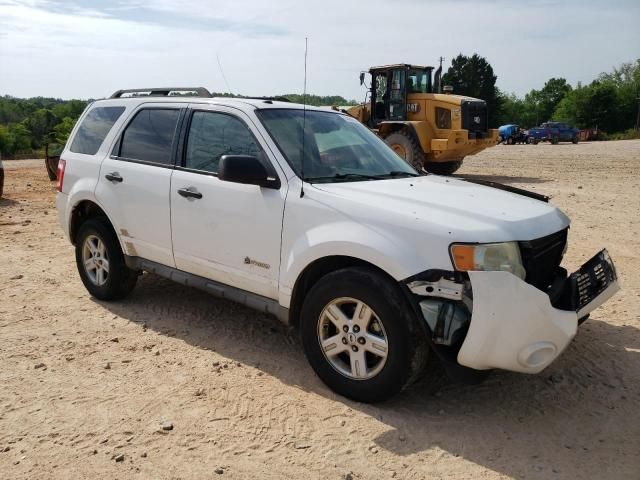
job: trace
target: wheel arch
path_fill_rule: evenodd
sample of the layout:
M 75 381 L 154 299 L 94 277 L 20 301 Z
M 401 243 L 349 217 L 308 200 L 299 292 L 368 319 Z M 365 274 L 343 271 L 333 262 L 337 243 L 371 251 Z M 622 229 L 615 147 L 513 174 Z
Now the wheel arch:
M 344 255 L 332 255 L 319 258 L 313 261 L 306 266 L 298 276 L 293 287 L 289 308 L 289 325 L 296 327 L 298 326 L 303 302 L 307 294 L 310 290 L 321 278 L 330 273 L 341 269 L 353 267 L 361 267 L 368 268 L 386 277 L 396 284 L 397 281 L 388 272 L 376 265 L 360 258 Z
M 74 246 L 76 242 L 76 237 L 80 228 L 83 223 L 92 218 L 100 217 L 106 219 L 106 220 L 121 244 L 120 237 L 111 219 L 104 209 L 95 201 L 87 199 L 82 199 L 73 206 L 69 221 L 69 239 Z

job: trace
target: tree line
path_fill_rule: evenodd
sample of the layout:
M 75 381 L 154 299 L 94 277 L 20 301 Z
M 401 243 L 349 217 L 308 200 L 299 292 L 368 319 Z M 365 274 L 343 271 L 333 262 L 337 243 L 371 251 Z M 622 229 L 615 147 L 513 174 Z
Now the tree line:
M 443 76 L 443 85 L 452 85 L 456 93 L 484 99 L 488 104 L 490 126 L 495 127 L 505 124 L 517 124 L 525 128 L 531 127 L 550 120 L 566 122 L 580 129 L 595 128 L 608 133 L 618 133 L 621 137 L 638 138 L 638 103 L 640 99 L 640 58 L 633 63 L 624 63 L 610 72 L 602 73 L 590 83 L 585 85 L 579 82 L 574 88 L 563 78 L 550 78 L 540 90 L 533 89 L 522 97 L 502 92 L 496 85 L 497 77 L 488 61 L 479 55 L 465 56 L 461 54 L 452 60 L 451 66 Z
M 75 122 L 86 106 L 87 102 L 80 100 L 71 100 L 65 101 L 58 99 L 38 97 L 27 99 L 21 99 L 3 95 L 0 99 L 0 154 L 5 157 L 20 153 L 29 153 L 42 149 L 47 141 L 57 139 L 64 142 L 73 128 Z
M 78 118 L 91 100 L 66 100 L 39 97 L 23 99 L 3 95 L 0 99 L 0 156 L 4 158 L 11 157 L 17 154 L 40 152 L 47 143 L 53 144 L 55 150 L 60 150 L 66 141 Z M 312 106 L 333 105 L 352 105 L 356 104 L 354 100 L 347 100 L 340 96 L 323 96 L 308 94 L 304 98 L 307 104 Z M 303 103 L 303 94 L 286 94 L 279 96 L 292 102 Z M 214 92 L 213 96 L 234 97 L 244 97 L 241 95 Z
M 579 128 L 597 128 L 608 133 L 620 133 L 616 137 L 637 138 L 638 106 L 640 95 L 640 58 L 633 63 L 624 63 L 610 72 L 602 73 L 589 84 L 572 86 L 563 78 L 550 78 L 539 90 L 533 89 L 522 97 L 501 91 L 496 84 L 498 78 L 489 62 L 477 54 L 467 56 L 460 54 L 452 60 L 451 65 L 443 75 L 442 84 L 453 86 L 454 93 L 482 99 L 488 104 L 490 127 L 513 123 L 528 128 L 549 120 L 563 121 Z M 66 100 L 39 97 L 26 99 L 3 96 L 0 100 L 0 155 L 6 158 L 17 154 L 41 151 L 46 143 L 64 144 L 76 121 L 90 100 Z M 305 102 L 312 106 L 333 105 L 343 106 L 356 104 L 355 100 L 348 100 L 340 96 L 305 95 L 292 93 L 279 96 L 297 103 Z M 214 93 L 214 96 L 243 97 L 230 93 Z

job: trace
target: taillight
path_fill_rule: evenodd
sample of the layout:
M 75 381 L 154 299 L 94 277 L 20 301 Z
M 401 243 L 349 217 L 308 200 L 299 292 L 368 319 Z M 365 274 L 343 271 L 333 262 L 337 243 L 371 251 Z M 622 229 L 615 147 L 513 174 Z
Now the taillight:
M 58 186 L 58 192 L 62 192 L 63 183 L 65 170 L 66 166 L 66 160 L 62 159 L 59 159 L 58 164 L 57 172 Z

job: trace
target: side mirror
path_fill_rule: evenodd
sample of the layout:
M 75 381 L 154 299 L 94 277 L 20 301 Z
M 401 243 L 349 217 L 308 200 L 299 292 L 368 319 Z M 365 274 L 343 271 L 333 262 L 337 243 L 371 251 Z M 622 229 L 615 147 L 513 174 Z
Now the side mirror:
M 363 85 L 364 83 L 365 76 L 365 72 L 361 72 L 359 77 L 360 81 L 360 85 Z
M 276 189 L 280 189 L 280 182 L 275 174 L 271 175 L 257 157 L 249 155 L 225 155 L 220 158 L 218 173 L 218 178 L 223 181 L 245 184 L 257 185 L 261 187 Z

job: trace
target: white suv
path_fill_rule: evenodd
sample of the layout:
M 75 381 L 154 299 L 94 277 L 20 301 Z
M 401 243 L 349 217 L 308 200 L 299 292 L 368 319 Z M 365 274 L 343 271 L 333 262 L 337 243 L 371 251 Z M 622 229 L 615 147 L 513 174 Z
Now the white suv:
M 394 395 L 439 361 L 451 377 L 473 381 L 495 368 L 528 373 L 538 373 L 556 359 L 576 334 L 578 324 L 618 289 L 615 269 L 605 249 L 570 276 L 560 265 L 567 244 L 568 218 L 538 194 L 496 184 L 419 174 L 355 119 L 343 113 L 266 99 L 211 98 L 204 89 L 196 89 L 198 97 L 172 95 L 180 89 L 148 89 L 146 97 L 122 91 L 88 106 L 73 131 L 60 160 L 57 204 L 61 225 L 75 247 L 79 274 L 88 291 L 99 300 L 116 300 L 130 293 L 141 271 L 151 272 L 272 314 L 299 328 L 306 356 L 319 377 L 339 394 L 364 402 L 379 401 Z

